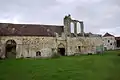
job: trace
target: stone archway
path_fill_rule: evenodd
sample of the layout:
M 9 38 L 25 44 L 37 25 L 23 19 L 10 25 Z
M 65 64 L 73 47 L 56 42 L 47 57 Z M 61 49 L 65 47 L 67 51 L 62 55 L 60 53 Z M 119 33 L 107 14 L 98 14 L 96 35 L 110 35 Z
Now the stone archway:
M 65 48 L 64 44 L 60 43 L 58 46 L 58 53 L 63 56 L 65 56 Z
M 9 40 L 6 42 L 5 49 L 5 57 L 8 58 L 16 58 L 16 45 L 17 45 L 15 41 L 13 40 Z

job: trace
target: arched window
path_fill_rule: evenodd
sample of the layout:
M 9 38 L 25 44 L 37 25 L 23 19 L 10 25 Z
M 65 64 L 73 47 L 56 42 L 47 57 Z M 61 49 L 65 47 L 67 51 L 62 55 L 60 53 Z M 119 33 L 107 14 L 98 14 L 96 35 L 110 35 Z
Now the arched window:
M 70 32 L 73 33 L 74 33 L 74 24 L 72 22 L 70 25 Z
M 39 51 L 37 51 L 36 54 L 36 56 L 41 56 L 41 52 Z
M 80 23 L 77 22 L 77 33 L 81 33 L 81 27 Z

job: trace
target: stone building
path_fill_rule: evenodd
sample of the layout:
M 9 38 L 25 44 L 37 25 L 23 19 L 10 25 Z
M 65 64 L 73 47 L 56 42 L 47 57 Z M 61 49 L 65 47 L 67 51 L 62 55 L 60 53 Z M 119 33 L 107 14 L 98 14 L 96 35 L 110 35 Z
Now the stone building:
M 120 49 L 120 37 L 115 37 L 117 36 L 112 35 L 109 33 L 105 33 L 105 35 L 103 35 L 103 39 L 104 47 L 105 50 L 113 50 Z
M 106 33 L 103 37 L 104 46 L 105 50 L 115 50 L 116 48 L 116 43 L 115 36 L 108 33 Z
M 99 35 L 87 33 L 84 32 L 84 26 L 83 21 L 73 20 L 70 15 L 66 15 L 68 16 L 65 16 L 63 21 L 64 25 L 63 26 L 51 25 L 46 25 L 28 24 L 20 24 L 4 23 L 0 23 L 0 57 L 5 58 L 10 58 L 15 57 L 13 58 L 30 57 L 51 57 L 53 53 L 59 54 L 63 56 L 67 56 L 77 54 L 98 53 L 96 52 L 103 51 L 103 43 L 101 35 Z M 80 24 L 81 32 L 79 33 L 77 33 L 77 24 Z M 74 25 L 74 33 L 71 33 L 71 23 L 75 24 Z

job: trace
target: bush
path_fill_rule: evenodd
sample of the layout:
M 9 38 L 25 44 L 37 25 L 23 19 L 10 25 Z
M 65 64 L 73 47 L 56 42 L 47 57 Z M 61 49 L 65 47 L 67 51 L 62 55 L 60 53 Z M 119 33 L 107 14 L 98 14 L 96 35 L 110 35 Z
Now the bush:
M 72 56 L 80 56 L 80 53 L 76 53 Z
M 1 56 L 0 59 L 1 60 L 2 60 Z
M 0 57 L 0 60 L 5 60 L 5 58 Z
M 21 56 L 19 59 L 24 59 L 24 57 L 22 53 Z
M 88 55 L 92 55 L 92 53 L 88 53 Z
M 60 57 L 60 54 L 56 53 L 53 53 L 51 57 L 52 58 L 56 58 Z
M 120 53 L 117 55 L 120 56 Z

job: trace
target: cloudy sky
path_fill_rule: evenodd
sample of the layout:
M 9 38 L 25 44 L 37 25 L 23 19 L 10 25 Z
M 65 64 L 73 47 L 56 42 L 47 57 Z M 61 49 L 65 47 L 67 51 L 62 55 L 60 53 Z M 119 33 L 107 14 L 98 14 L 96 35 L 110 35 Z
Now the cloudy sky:
M 45 24 L 49 24 L 62 25 L 63 23 L 63 17 L 68 14 L 71 14 L 72 18 L 85 21 L 84 22 L 85 28 L 85 32 L 89 32 L 96 33 L 104 34 L 105 32 L 109 32 L 117 36 L 118 35 L 120 35 L 120 0 L 0 0 L 0 22 L 4 22 L 19 23 L 24 23 Z

